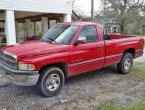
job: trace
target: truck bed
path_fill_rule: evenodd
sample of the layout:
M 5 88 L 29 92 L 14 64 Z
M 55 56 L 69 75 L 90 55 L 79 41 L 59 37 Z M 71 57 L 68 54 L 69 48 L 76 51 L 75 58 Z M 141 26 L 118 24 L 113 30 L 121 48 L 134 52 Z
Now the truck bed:
M 105 41 L 116 39 L 131 38 L 135 37 L 137 36 L 127 35 L 123 35 L 117 34 L 113 34 L 107 35 L 109 34 L 105 34 L 104 33 L 103 38 Z
M 121 59 L 124 52 L 128 49 L 134 53 L 134 58 L 138 57 L 142 55 L 143 48 L 142 45 L 143 47 L 143 42 L 142 38 L 134 36 L 120 35 L 104 35 L 103 38 L 104 38 L 105 46 L 105 55 L 110 57 L 106 57 L 105 66 L 107 66 L 111 64 L 112 62 L 117 63 L 115 62 L 120 62 Z

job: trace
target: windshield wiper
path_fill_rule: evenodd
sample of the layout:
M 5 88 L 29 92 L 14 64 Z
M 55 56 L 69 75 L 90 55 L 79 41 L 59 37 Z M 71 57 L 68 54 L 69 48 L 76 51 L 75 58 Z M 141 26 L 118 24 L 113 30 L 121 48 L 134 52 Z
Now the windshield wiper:
M 56 41 L 55 40 L 51 38 L 46 38 L 52 41 Z
M 48 39 L 56 43 L 57 43 L 54 39 L 50 38 L 46 38 Z

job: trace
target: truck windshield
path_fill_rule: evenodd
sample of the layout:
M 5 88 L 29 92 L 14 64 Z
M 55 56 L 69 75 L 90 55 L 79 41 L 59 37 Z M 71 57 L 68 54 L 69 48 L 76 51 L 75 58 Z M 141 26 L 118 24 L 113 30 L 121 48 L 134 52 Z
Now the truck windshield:
M 67 25 L 61 24 L 57 24 L 55 25 L 48 30 L 44 35 L 42 38 L 42 40 L 47 42 L 56 43 L 68 45 L 72 39 L 79 27 L 74 25 Z

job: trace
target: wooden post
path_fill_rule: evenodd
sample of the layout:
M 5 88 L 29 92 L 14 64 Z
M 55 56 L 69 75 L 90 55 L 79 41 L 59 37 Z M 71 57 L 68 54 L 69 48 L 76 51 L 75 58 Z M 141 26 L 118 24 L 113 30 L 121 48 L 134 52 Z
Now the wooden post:
M 36 36 L 36 22 L 34 20 L 34 36 Z

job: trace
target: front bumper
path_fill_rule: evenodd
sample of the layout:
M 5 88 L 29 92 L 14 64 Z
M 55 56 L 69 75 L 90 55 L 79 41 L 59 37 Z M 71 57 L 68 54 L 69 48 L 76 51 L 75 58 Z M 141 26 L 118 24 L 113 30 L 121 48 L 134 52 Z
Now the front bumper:
M 16 70 L 9 67 L 5 65 L 0 63 L 0 72 L 2 75 L 3 76 L 14 83 L 14 84 L 24 86 L 32 86 L 37 84 L 39 77 L 39 71 L 26 71 Z

